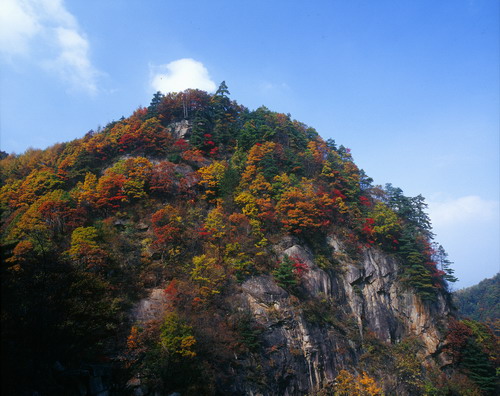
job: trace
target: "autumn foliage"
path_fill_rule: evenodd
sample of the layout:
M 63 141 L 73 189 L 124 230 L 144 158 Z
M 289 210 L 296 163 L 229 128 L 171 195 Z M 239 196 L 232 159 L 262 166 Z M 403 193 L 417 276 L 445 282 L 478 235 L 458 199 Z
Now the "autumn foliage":
M 267 275 L 282 291 L 298 297 L 311 269 L 301 258 L 284 254 L 280 243 L 286 240 L 308 247 L 318 267 L 334 273 L 339 252 L 333 252 L 328 241 L 333 236 L 341 242 L 344 254 L 355 260 L 368 249 L 380 249 L 391 255 L 401 264 L 400 278 L 424 300 L 430 303 L 445 292 L 453 277 L 444 253 L 436 254 L 423 197 L 405 197 L 399 188 L 373 186 L 369 177 L 355 165 L 349 149 L 321 139 L 315 130 L 287 115 L 261 107 L 252 111 L 229 99 L 228 87 L 222 84 L 214 95 L 197 90 L 154 96 L 150 106 L 77 139 L 42 150 L 31 149 L 20 155 L 10 155 L 0 160 L 0 190 L 3 296 L 6 302 L 2 314 L 7 377 L 11 377 L 6 394 L 15 394 L 23 373 L 33 373 L 35 383 L 45 383 L 44 394 L 57 394 L 58 380 L 42 373 L 51 372 L 56 361 L 75 369 L 104 355 L 111 356 L 129 370 L 144 373 L 144 381 L 167 393 L 189 388 L 188 394 L 208 394 L 218 387 L 215 372 L 229 376 L 234 355 L 254 353 L 262 348 L 256 323 L 242 312 L 227 312 L 230 295 L 252 276 Z M 450 355 L 465 368 L 467 360 L 459 351 L 487 352 L 479 340 L 481 332 L 469 324 L 454 324 L 451 328 L 448 345 Z M 148 289 L 161 289 L 167 301 L 163 317 L 152 323 L 129 323 L 127 315 Z M 371 376 L 340 371 L 335 394 L 380 395 L 382 390 Z M 117 343 L 127 351 L 117 358 Z M 179 125 L 186 127 L 181 135 Z

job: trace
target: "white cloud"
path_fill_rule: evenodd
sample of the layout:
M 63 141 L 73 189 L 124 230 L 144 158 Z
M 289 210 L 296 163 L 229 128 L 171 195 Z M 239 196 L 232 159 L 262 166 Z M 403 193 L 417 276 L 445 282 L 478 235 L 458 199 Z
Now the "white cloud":
M 488 222 L 497 219 L 499 215 L 499 201 L 486 200 L 476 195 L 471 195 L 452 200 L 448 200 L 443 202 L 429 202 L 429 213 L 432 223 L 436 227 L 446 227 L 462 225 L 466 223 L 477 223 Z
M 208 71 L 202 63 L 190 58 L 185 58 L 170 62 L 168 64 L 156 67 L 152 67 L 152 72 L 151 85 L 155 91 L 159 91 L 163 93 L 174 92 L 180 92 L 188 88 L 195 89 L 199 89 L 211 92 L 215 91 L 216 85 L 209 75 Z
M 45 13 L 49 20 L 63 26 L 77 28 L 78 25 L 75 17 L 64 8 L 63 1 L 65 0 L 33 0 L 38 4 L 40 8 L 42 13 Z
M 486 277 L 490 277 L 498 271 L 499 255 L 500 251 L 498 244 L 500 233 L 500 205 L 498 200 L 488 200 L 476 195 L 471 195 L 453 199 L 442 199 L 439 195 L 429 201 L 429 214 L 432 221 L 433 231 L 437 234 L 436 239 L 448 251 L 450 260 L 454 262 L 455 274 L 460 280 L 456 288 L 471 286 Z
M 89 50 L 89 43 L 84 34 L 79 28 L 76 18 L 66 10 L 62 0 L 0 0 L 0 52 L 4 57 L 9 59 L 21 55 L 31 57 L 32 61 L 55 73 L 73 87 L 94 95 L 97 91 L 97 78 L 99 74 L 90 61 Z M 43 55 L 35 55 L 35 49 L 39 53 Z
M 79 87 L 92 94 L 97 93 L 96 78 L 98 73 L 91 64 L 88 54 L 89 50 L 89 46 L 88 42 L 81 34 L 74 30 L 61 27 L 55 28 L 55 34 L 60 51 L 56 59 L 45 62 L 45 66 L 55 71 L 65 80 L 69 82 L 72 86 Z
M 25 54 L 28 50 L 29 42 L 41 29 L 38 19 L 34 14 L 34 10 L 30 3 L 13 0 L 2 0 L 0 3 L 0 51 L 5 54 L 10 54 L 14 55 L 21 54 Z

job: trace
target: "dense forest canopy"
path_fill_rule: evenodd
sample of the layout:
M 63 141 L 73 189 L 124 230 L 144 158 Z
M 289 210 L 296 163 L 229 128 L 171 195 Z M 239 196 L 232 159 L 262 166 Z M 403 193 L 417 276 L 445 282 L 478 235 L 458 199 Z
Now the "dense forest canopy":
M 259 330 L 248 316 L 237 312 L 225 319 L 223 312 L 224 298 L 243 281 L 258 274 L 270 274 L 283 289 L 301 298 L 301 274 L 309 269 L 295 257 L 278 258 L 272 247 L 286 234 L 311 248 L 320 267 L 327 271 L 341 271 L 339 261 L 325 242 L 329 235 L 337 235 L 353 259 L 367 248 L 379 249 L 399 260 L 401 281 L 427 304 L 448 293 L 450 283 L 456 280 L 445 250 L 434 241 L 423 196 L 409 197 L 393 185 L 377 186 L 354 162 L 349 149 L 332 140 L 324 141 L 314 129 L 283 114 L 261 107 L 252 111 L 230 99 L 227 85 L 223 82 L 213 96 L 198 89 L 164 95 L 157 92 L 150 105 L 79 139 L 40 150 L 31 149 L 20 155 L 10 155 L 1 159 L 2 257 L 2 355 L 8 380 L 4 385 L 7 391 L 16 392 L 21 373 L 32 373 L 22 387 L 57 391 L 62 382 L 51 373 L 55 362 L 73 368 L 82 362 L 119 361 L 124 370 L 140 370 L 152 386 L 210 393 L 215 384 L 206 381 L 234 354 L 251 353 L 259 348 Z M 146 289 L 164 287 L 170 305 L 162 321 L 144 329 L 130 323 L 127 314 Z M 487 366 L 471 381 L 486 392 L 492 391 L 492 356 L 484 353 L 486 339 L 474 336 L 476 330 L 461 331 L 463 337 L 454 341 L 458 349 L 469 341 L 471 353 Z M 345 372 L 341 378 L 346 384 L 364 380 Z M 468 324 L 455 324 L 459 332 Z M 458 366 L 466 357 L 456 359 Z
M 484 322 L 495 322 L 500 320 L 500 273 L 491 278 L 485 279 L 476 285 L 456 291 L 453 295 L 454 301 L 461 316 L 467 318 Z M 495 326 L 500 330 L 500 323 Z

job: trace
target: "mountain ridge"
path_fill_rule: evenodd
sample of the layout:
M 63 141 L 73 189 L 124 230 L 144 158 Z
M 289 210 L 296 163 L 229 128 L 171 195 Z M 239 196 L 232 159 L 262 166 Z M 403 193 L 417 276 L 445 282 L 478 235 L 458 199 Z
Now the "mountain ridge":
M 229 99 L 229 90 L 223 82 L 214 95 L 197 90 L 154 96 L 150 106 L 74 141 L 2 159 L 2 282 L 2 342 L 9 381 L 2 385 L 10 395 L 28 391 L 76 394 L 78 386 L 88 394 L 149 394 L 179 391 L 183 394 L 355 394 L 436 394 L 461 394 L 462 389 L 489 394 L 495 387 L 491 371 L 496 357 L 485 352 L 492 335 L 467 323 L 455 322 L 447 284 L 455 279 L 444 249 L 432 242 L 432 231 L 423 196 L 406 197 L 400 188 L 373 186 L 370 178 L 356 166 L 348 149 L 330 140 L 325 142 L 313 128 L 264 107 L 251 111 Z M 466 342 L 470 353 L 484 365 L 476 370 L 460 352 Z M 100 361 L 104 361 L 113 374 L 95 374 Z M 34 372 L 32 381 L 22 385 L 20 378 L 28 369 Z M 416 361 L 407 360 L 414 353 Z
M 500 318 L 500 274 L 497 274 L 491 278 L 485 278 L 477 284 L 463 289 L 458 290 L 453 293 L 454 302 L 461 317 L 469 318 L 478 321 L 486 322 L 488 321 L 493 322 Z

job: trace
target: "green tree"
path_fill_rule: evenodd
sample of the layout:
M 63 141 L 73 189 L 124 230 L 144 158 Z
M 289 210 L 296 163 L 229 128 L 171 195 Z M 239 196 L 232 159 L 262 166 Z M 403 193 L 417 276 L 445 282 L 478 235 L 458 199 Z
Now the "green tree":
M 428 206 L 425 202 L 425 198 L 421 195 L 411 198 L 405 196 L 400 188 L 394 188 L 390 183 L 385 185 L 385 200 L 389 207 L 396 211 L 396 213 L 400 216 L 410 225 L 417 229 L 427 237 L 427 238 L 432 239 L 433 235 L 431 231 L 431 222 L 429 216 L 425 211 Z
M 159 112 L 158 108 L 162 101 L 164 97 L 164 95 L 159 91 L 157 91 L 154 95 L 149 106 L 148 107 L 148 113 L 147 118 L 157 117 L 159 116 Z
M 273 275 L 277 282 L 279 286 L 285 289 L 289 290 L 294 288 L 298 283 L 296 275 L 294 271 L 294 266 L 292 261 L 289 256 L 285 255 L 282 260 L 278 263 L 278 267 L 273 271 Z
M 400 241 L 400 249 L 398 253 L 403 260 L 403 280 L 409 285 L 414 288 L 423 300 L 432 301 L 436 299 L 437 286 L 435 282 L 439 280 L 435 278 L 432 271 L 434 264 L 431 260 L 429 251 L 426 251 L 427 242 L 423 236 L 415 235 L 414 230 L 405 226 Z
M 465 371 L 469 378 L 473 380 L 481 389 L 486 395 L 494 395 L 496 390 L 498 390 L 497 385 L 497 377 L 495 367 L 484 352 L 473 338 L 469 338 L 466 343 L 465 347 L 462 351 L 462 356 L 460 365 Z
M 453 275 L 455 271 L 451 266 L 453 263 L 448 258 L 448 254 L 442 245 L 435 243 L 434 242 L 433 247 L 434 254 L 433 259 L 437 264 L 439 269 L 444 272 L 443 277 L 446 282 L 451 283 L 457 282 L 458 279 Z

